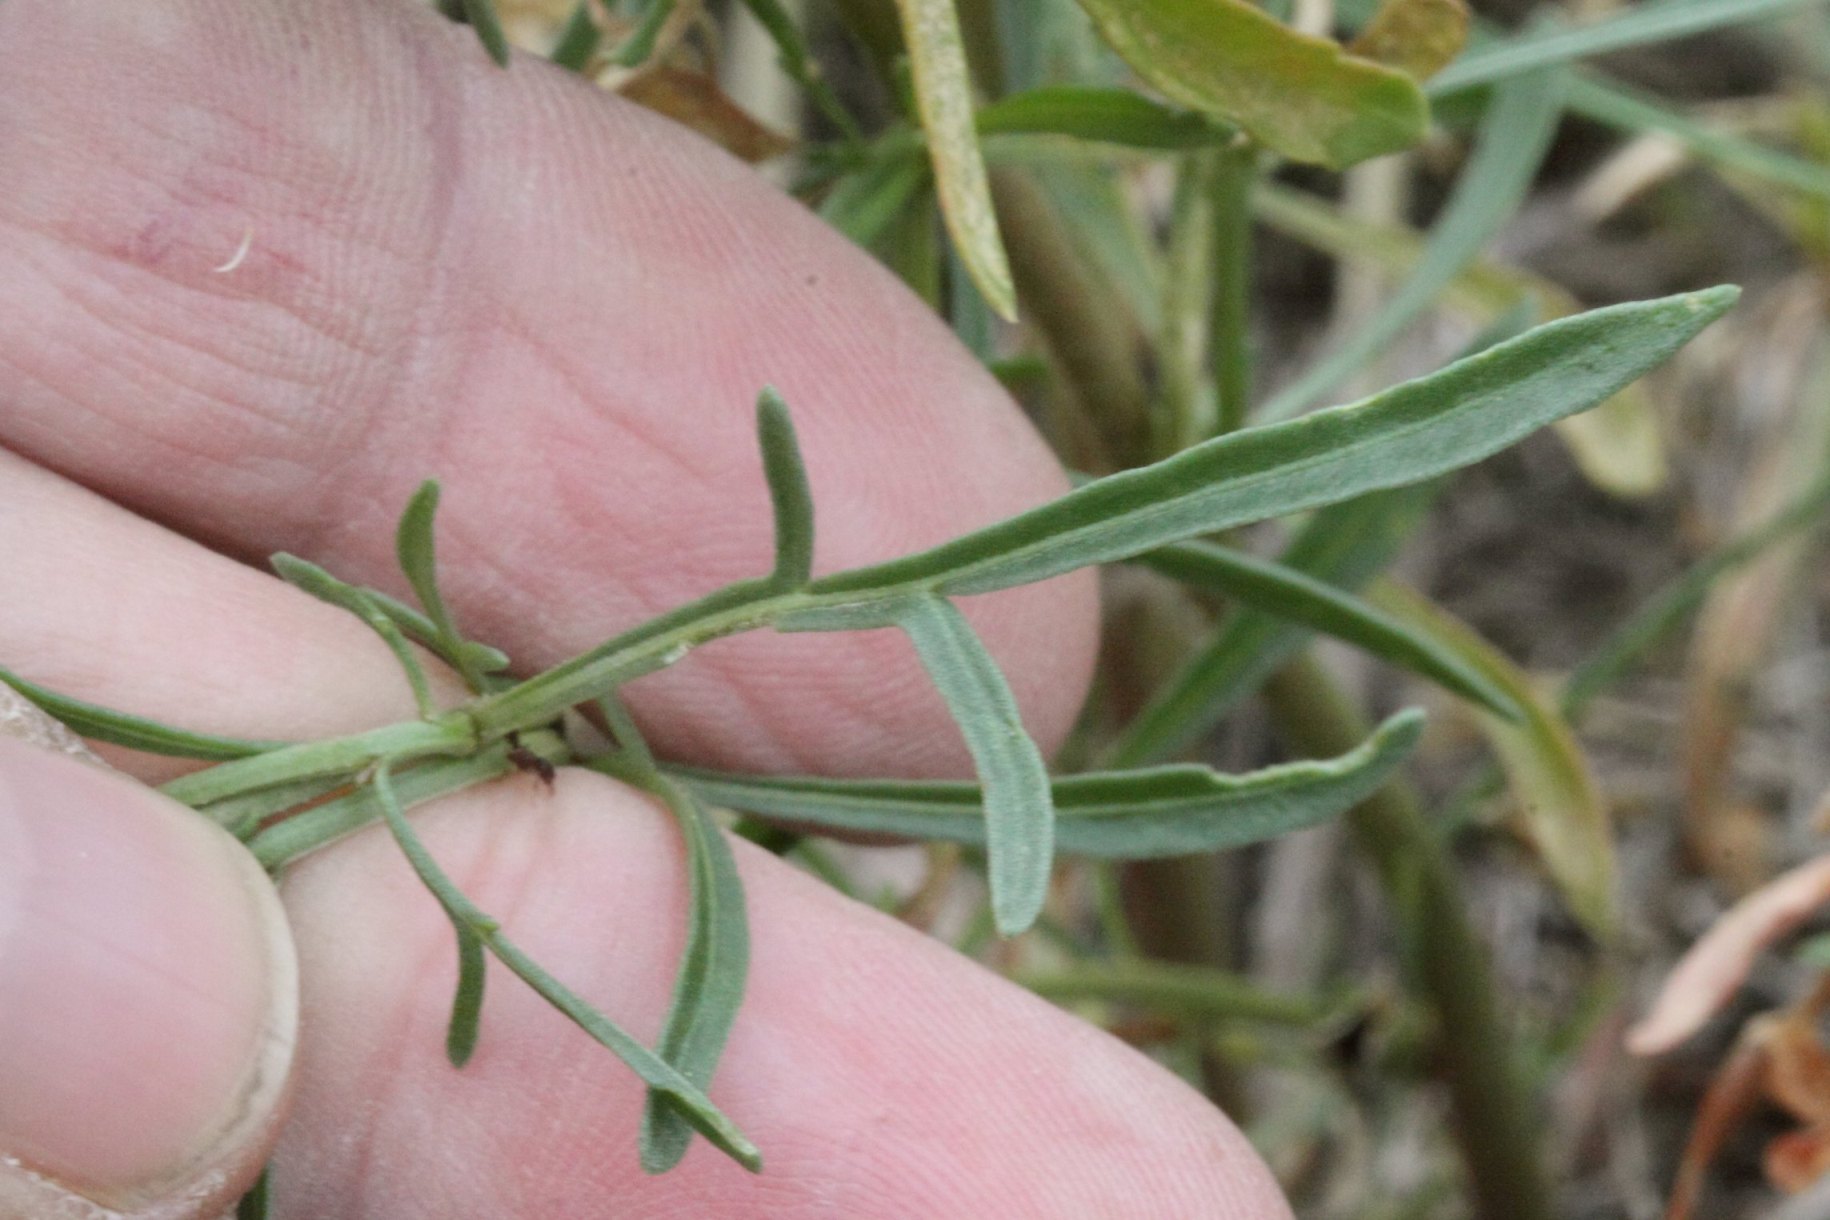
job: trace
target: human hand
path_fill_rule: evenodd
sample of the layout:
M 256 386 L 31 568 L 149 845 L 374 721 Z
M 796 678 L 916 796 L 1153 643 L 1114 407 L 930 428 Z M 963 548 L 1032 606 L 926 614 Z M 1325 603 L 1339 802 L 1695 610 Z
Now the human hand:
M 360 624 L 241 562 L 286 548 L 356 580 L 387 583 L 392 516 L 421 477 L 440 476 L 444 583 L 467 630 L 536 668 L 768 562 L 769 529 L 748 412 L 766 382 L 793 404 L 821 515 L 819 568 L 852 567 L 936 542 L 1060 492 L 1060 472 L 1001 392 L 890 277 L 795 205 L 688 134 L 533 62 L 496 70 L 463 32 L 408 4 L 182 0 L 157 5 L 8 0 L 0 16 L 0 459 L 0 662 L 63 692 L 211 733 L 294 739 L 348 732 L 414 714 L 393 662 Z M 220 1212 L 272 1146 L 278 1216 L 1287 1216 L 1272 1181 L 1234 1129 L 1200 1097 L 1127 1047 L 739 842 L 754 944 L 749 991 L 711 1094 L 765 1151 L 758 1178 L 699 1143 L 674 1173 L 644 1178 L 634 1156 L 640 1082 L 527 991 L 492 986 L 476 1058 L 456 1072 L 441 1051 L 453 969 L 449 926 L 384 834 L 357 835 L 288 871 L 282 914 L 244 851 L 150 790 L 51 754 L 0 740 L 0 1154 L 0 1214 L 43 1216 L 64 1205 L 37 1170 L 114 1212 L 183 1216 Z M 445 800 L 414 815 L 430 847 L 460 884 L 566 982 L 651 1039 L 673 982 L 685 906 L 677 836 L 647 799 L 598 775 L 566 771 L 552 790 L 519 776 Z M 934 775 L 964 765 L 956 733 L 896 632 L 725 641 L 629 690 L 657 749 L 709 765 L 838 773 Z M 1082 574 L 984 599 L 968 608 L 1045 747 L 1065 733 L 1092 663 L 1092 582 Z M 143 780 L 168 777 L 169 763 L 116 751 L 110 761 Z

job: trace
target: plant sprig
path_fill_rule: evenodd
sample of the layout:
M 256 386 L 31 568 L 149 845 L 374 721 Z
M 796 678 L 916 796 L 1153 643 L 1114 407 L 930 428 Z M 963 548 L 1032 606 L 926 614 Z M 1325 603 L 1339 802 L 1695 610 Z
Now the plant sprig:
M 411 499 L 397 533 L 397 557 L 421 605 L 416 610 L 287 555 L 274 561 L 287 580 L 362 617 L 389 645 L 415 692 L 420 718 L 326 741 L 282 743 L 208 737 L 68 699 L 1 672 L 0 677 L 88 735 L 136 748 L 223 762 L 166 784 L 163 791 L 230 827 L 274 870 L 364 824 L 381 820 L 453 924 L 460 963 L 446 1050 L 460 1066 L 477 1049 L 486 955 L 494 957 L 633 1069 L 652 1091 L 642 1127 L 642 1164 L 654 1172 L 677 1164 L 694 1130 L 750 1169 L 760 1164 L 757 1150 L 705 1094 L 740 1003 L 748 962 L 748 934 L 736 861 L 702 800 L 844 830 L 872 830 L 985 845 L 994 914 L 1001 933 L 1021 933 L 1040 913 L 1056 848 L 1121 859 L 1202 850 L 1260 839 L 1338 813 L 1373 791 L 1415 744 L 1420 718 L 1400 714 L 1343 757 L 1227 778 L 1201 768 L 1167 768 L 1050 780 L 1000 669 L 952 601 L 1111 561 L 1137 559 L 1233 590 L 1264 612 L 1343 634 L 1502 710 L 1505 698 L 1363 605 L 1292 570 L 1236 558 L 1189 540 L 1220 530 L 1422 482 L 1491 454 L 1546 424 L 1600 402 L 1665 358 L 1730 306 L 1737 290 L 1720 288 L 1566 317 L 1354 405 L 1229 433 L 1150 466 L 1091 481 L 1053 502 L 932 549 L 889 562 L 816 577 L 813 570 L 815 519 L 807 474 L 786 405 L 766 390 L 757 405 L 757 432 L 775 520 L 774 564 L 766 575 L 726 586 L 519 683 L 502 678 L 503 654 L 463 638 L 438 586 L 433 526 L 439 490 L 428 482 Z M 596 706 L 619 749 L 584 761 L 659 796 L 683 830 L 691 886 L 687 947 L 659 1050 L 647 1049 L 526 956 L 446 875 L 411 828 L 407 807 L 531 765 L 544 772 L 575 757 L 562 718 L 579 706 Z M 907 631 L 968 744 L 980 776 L 977 786 L 725 777 L 658 764 L 617 697 L 620 687 L 712 640 L 747 630 L 820 631 L 892 627 Z M 410 638 L 460 672 L 472 693 L 462 706 L 440 711 Z M 1214 703 L 1216 685 L 1203 679 L 1199 714 Z

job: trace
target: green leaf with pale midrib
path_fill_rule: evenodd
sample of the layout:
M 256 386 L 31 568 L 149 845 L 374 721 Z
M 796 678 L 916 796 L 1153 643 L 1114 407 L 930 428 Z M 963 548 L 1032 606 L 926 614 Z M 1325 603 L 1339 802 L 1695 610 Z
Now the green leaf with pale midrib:
M 1309 826 L 1337 815 L 1377 789 L 1413 748 L 1423 725 L 1420 713 L 1406 711 L 1391 718 L 1357 749 L 1328 761 L 1291 763 L 1236 777 L 1189 765 L 1060 777 L 1052 780 L 1056 844 L 1063 853 L 1119 859 L 1155 858 L 1243 846 Z M 732 775 L 692 768 L 667 768 L 709 801 L 757 815 L 833 830 L 983 845 L 986 840 L 980 786 L 969 782 L 867 781 Z
M 894 622 L 907 634 L 966 741 L 982 785 L 982 804 L 993 911 L 999 931 L 1011 936 L 1030 927 L 1046 899 L 1054 847 L 1053 830 L 1054 812 L 1046 763 L 1021 723 L 1016 702 L 1005 678 L 957 608 L 943 599 L 931 596 L 912 600 L 897 611 Z
M 234 738 L 188 731 L 62 695 L 26 680 L 8 670 L 0 669 L 0 680 L 79 735 L 110 744 L 168 756 L 213 761 L 228 761 L 252 757 L 291 744 L 286 742 Z
M 861 602 L 893 595 L 898 588 L 958 595 L 987 592 L 1138 554 L 1167 543 L 1427 479 L 1491 455 L 1557 419 L 1594 405 L 1661 362 L 1732 305 L 1738 289 L 1721 288 L 1604 308 L 1548 324 L 1431 375 L 1400 385 L 1353 405 L 1316 412 L 1297 420 L 1235 432 L 1145 468 L 1106 477 L 1029 512 L 916 555 L 815 580 L 809 592 L 826 595 L 858 591 Z
M 675 816 L 686 842 L 690 885 L 690 923 L 672 1003 L 656 1052 L 702 1090 L 709 1086 L 742 1000 L 748 973 L 749 939 L 742 884 L 728 842 L 691 791 L 662 778 L 654 785 Z M 641 1160 L 646 1173 L 663 1173 L 675 1166 L 686 1153 L 694 1129 L 688 1118 L 660 1091 L 649 1092 L 640 1133 Z

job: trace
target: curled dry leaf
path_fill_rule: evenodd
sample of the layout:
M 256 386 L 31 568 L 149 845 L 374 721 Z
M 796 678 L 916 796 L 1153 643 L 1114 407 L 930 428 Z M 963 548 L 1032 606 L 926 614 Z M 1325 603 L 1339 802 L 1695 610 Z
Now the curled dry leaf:
M 1830 854 L 1793 869 L 1739 901 L 1688 952 L 1667 979 L 1646 1017 L 1627 1032 L 1627 1047 L 1637 1055 L 1655 1055 L 1670 1049 L 1694 1034 L 1715 1014 L 1742 983 L 1758 955 L 1830 900 Z

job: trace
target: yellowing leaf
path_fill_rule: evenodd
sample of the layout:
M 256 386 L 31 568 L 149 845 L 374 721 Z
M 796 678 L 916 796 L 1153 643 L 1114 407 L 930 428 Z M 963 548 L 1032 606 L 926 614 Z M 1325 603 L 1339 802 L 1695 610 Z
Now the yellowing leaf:
M 936 192 L 949 235 L 972 281 L 994 311 L 1008 320 L 1015 320 L 1015 291 L 997 222 L 977 134 L 968 68 L 953 0 L 898 0 L 905 41 L 909 50 L 916 99 L 935 175 Z
M 1080 0 L 1105 38 L 1142 78 L 1172 100 L 1238 126 L 1267 147 L 1293 160 L 1339 168 L 1418 144 L 1427 130 L 1428 106 L 1416 82 L 1402 71 L 1347 53 L 1335 42 L 1297 33 L 1244 0 Z
M 1369 599 L 1455 655 L 1512 697 L 1527 715 L 1520 723 L 1477 710 L 1473 713 L 1500 762 L 1517 806 L 1512 827 L 1533 849 L 1573 913 L 1598 939 L 1607 939 L 1614 922 L 1614 856 L 1610 817 L 1585 757 L 1568 723 L 1532 684 L 1528 675 L 1467 625 L 1418 594 L 1388 581 L 1377 586 Z
M 1348 47 L 1351 54 L 1402 70 L 1419 81 L 1434 75 L 1457 56 L 1466 42 L 1470 16 L 1464 0 L 1386 0 Z

